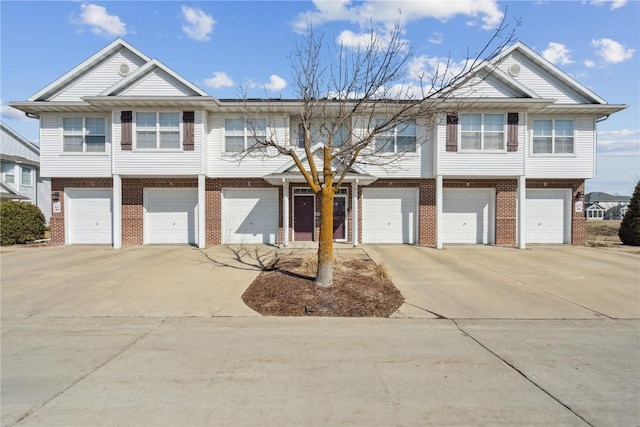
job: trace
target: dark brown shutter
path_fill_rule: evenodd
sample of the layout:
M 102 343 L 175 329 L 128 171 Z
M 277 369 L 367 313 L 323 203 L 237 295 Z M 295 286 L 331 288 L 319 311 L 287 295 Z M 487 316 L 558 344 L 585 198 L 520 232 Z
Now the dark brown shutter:
M 518 152 L 518 125 L 519 117 L 518 113 L 508 113 L 507 118 L 507 152 Z
M 183 150 L 188 151 L 194 151 L 194 111 L 183 111 Z
M 457 136 L 458 114 L 448 114 L 446 120 L 446 151 L 451 152 L 457 152 L 458 145 L 457 140 Z
M 121 111 L 121 149 L 131 151 L 132 149 L 132 111 Z

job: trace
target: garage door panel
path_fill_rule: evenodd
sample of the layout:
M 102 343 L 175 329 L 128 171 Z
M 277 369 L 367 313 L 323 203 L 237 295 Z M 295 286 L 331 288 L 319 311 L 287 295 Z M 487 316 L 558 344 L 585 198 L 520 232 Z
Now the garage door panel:
M 223 189 L 223 208 L 222 243 L 277 244 L 279 221 L 278 191 L 274 189 L 248 190 L 239 189 Z
M 412 244 L 416 243 L 417 191 L 411 187 L 405 189 L 363 189 L 363 210 L 362 217 L 363 243 L 381 243 Z
M 67 189 L 66 192 L 68 196 L 68 222 L 69 232 L 68 243 L 73 244 L 113 244 L 112 219 L 112 189 Z
M 529 243 L 557 243 L 555 244 L 567 243 L 567 237 L 566 202 L 568 195 L 566 190 L 548 189 L 531 189 L 526 192 L 525 214 L 526 218 L 526 241 Z
M 442 238 L 443 243 L 488 244 L 493 243 L 493 191 L 489 189 L 475 189 L 471 190 L 461 189 L 445 189 L 443 193 Z
M 147 244 L 197 244 L 197 222 L 198 200 L 197 189 L 189 188 L 172 189 L 168 188 L 146 188 L 144 197 L 146 241 Z

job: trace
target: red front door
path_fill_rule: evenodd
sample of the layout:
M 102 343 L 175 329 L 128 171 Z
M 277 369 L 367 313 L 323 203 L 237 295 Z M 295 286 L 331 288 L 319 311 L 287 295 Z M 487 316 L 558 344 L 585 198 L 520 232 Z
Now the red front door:
M 310 195 L 308 196 L 294 196 L 294 241 L 311 241 L 313 240 L 315 225 L 314 196 Z

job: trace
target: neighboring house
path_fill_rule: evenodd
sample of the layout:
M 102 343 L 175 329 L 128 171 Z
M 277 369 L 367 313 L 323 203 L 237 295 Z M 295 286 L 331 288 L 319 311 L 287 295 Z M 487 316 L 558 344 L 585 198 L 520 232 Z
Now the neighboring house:
M 35 145 L 24 138 L 0 121 L 1 138 L 0 143 L 0 161 L 1 169 L 0 184 L 2 200 L 19 200 L 38 205 L 45 217 L 48 224 L 51 216 L 51 183 L 49 178 L 42 178 L 40 171 L 40 149 Z
M 605 212 L 604 217 L 605 220 L 622 220 L 626 214 L 628 209 L 628 205 L 622 205 L 618 206 L 615 206 L 610 208 Z
M 42 174 L 51 178 L 54 209 L 51 222 L 53 244 L 108 244 L 114 246 L 187 242 L 202 247 L 227 243 L 264 243 L 285 245 L 293 241 L 318 239 L 315 198 L 288 157 L 257 158 L 249 156 L 239 161 L 236 152 L 245 146 L 249 132 L 241 118 L 249 116 L 263 121 L 266 132 L 298 149 L 297 128 L 300 111 L 295 100 L 224 100 L 213 98 L 157 60 L 150 58 L 119 38 L 24 102 L 10 102 L 13 107 L 40 119 Z M 403 144 L 415 144 L 415 151 L 406 155 L 398 168 L 363 167 L 351 169 L 335 201 L 336 240 L 353 243 L 401 243 L 440 247 L 450 243 L 491 244 L 523 247 L 530 243 L 560 243 L 581 245 L 585 243 L 584 182 L 595 175 L 596 122 L 627 106 L 611 105 L 519 41 L 485 64 L 457 95 L 450 114 L 423 118 L 404 127 Z M 367 131 L 358 119 L 353 121 L 354 133 Z M 393 150 L 399 140 L 393 131 Z
M 585 210 L 585 217 L 588 219 L 592 219 L 603 220 L 605 215 L 606 209 L 596 202 L 591 203 L 587 203 Z
M 627 196 L 612 195 L 607 193 L 601 192 L 592 192 L 585 195 L 585 204 L 598 203 L 603 209 L 608 210 L 614 207 L 621 207 L 626 206 L 630 203 L 631 197 Z

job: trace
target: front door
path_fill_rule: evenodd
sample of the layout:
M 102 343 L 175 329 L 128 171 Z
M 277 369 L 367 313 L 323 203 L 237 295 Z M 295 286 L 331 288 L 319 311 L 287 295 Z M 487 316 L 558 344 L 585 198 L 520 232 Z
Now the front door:
M 345 225 L 346 215 L 346 197 L 335 196 L 333 204 L 333 240 L 345 240 L 346 236 L 346 229 Z
M 294 197 L 294 241 L 312 241 L 314 236 L 315 222 L 314 195 L 298 195 Z

